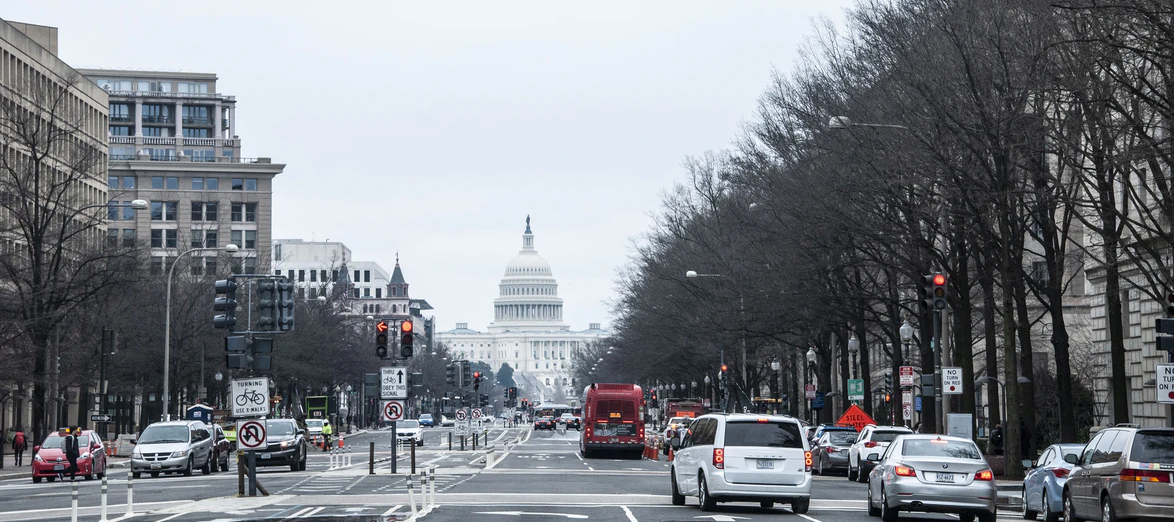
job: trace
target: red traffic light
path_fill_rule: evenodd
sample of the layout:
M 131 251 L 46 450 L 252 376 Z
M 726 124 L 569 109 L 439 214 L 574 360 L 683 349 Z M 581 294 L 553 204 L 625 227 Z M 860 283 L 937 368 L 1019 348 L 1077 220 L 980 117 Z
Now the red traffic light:
M 377 321 L 376 328 L 377 332 L 384 333 L 382 332 L 387 332 L 389 327 L 387 322 L 382 320 L 378 322 Z
M 722 372 L 726 372 L 728 371 L 728 367 L 726 364 L 722 364 L 721 366 L 721 370 Z
M 479 378 L 481 377 L 481 373 L 479 372 L 474 372 L 474 378 L 480 379 Z
M 411 320 L 407 320 L 400 324 L 401 333 L 408 333 L 412 332 L 413 328 L 413 324 Z
M 933 277 L 933 284 L 941 286 L 946 284 L 946 277 L 942 274 L 935 274 Z

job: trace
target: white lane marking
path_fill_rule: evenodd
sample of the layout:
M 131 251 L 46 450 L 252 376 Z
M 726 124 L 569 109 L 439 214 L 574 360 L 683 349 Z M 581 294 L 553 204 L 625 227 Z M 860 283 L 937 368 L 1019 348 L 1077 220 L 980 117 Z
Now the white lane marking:
M 383 513 L 381 516 L 387 516 L 393 513 L 402 507 L 402 505 L 395 505 Z
M 313 516 L 327 507 L 321 505 L 320 507 L 314 508 L 309 512 L 299 516 L 298 518 L 309 518 Z
M 630 509 L 626 506 L 620 506 L 625 513 L 627 517 L 630 522 L 639 522 Z
M 591 471 L 597 471 L 594 468 L 589 465 L 588 464 L 588 469 Z
M 162 519 L 156 522 L 165 522 L 179 517 L 187 513 L 178 513 Z
M 799 514 L 799 516 L 809 521 L 810 522 L 822 522 L 818 520 L 805 514 Z

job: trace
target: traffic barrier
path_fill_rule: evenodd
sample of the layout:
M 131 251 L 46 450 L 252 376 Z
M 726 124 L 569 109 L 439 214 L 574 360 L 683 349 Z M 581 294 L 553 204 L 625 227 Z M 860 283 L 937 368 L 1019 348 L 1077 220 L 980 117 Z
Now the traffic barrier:
M 99 522 L 107 522 L 107 516 L 108 484 L 106 474 L 104 473 L 101 479 L 101 505 L 100 518 Z
M 133 466 L 132 469 L 127 472 L 127 490 L 126 517 L 130 517 L 134 516 L 133 505 Z
M 407 478 L 407 486 L 409 498 L 409 502 L 411 506 L 411 510 L 413 517 L 417 517 L 417 510 L 415 501 L 414 496 L 413 475 L 409 474 Z
M 78 485 L 75 481 L 71 485 L 71 522 L 77 522 L 78 518 Z

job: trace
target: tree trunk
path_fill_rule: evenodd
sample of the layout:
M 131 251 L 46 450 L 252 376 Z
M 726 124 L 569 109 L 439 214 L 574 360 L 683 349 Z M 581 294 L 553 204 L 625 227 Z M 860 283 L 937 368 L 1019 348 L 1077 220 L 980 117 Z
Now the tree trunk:
M 1020 393 L 1020 402 L 1022 406 L 1023 420 L 1028 438 L 1028 454 L 1021 457 L 1034 459 L 1036 455 L 1036 445 L 1034 441 L 1037 427 L 1034 387 L 1035 380 L 1034 369 L 1033 344 L 1031 340 L 1031 320 L 1026 299 L 1027 289 L 1021 270 L 1015 282 L 1015 296 L 1019 319 L 1016 323 L 1019 337 L 1020 365 L 1020 375 L 1026 378 L 1028 382 L 1021 384 L 1016 383 Z M 1011 387 L 1011 381 L 1006 384 Z
M 983 299 L 983 319 L 985 342 L 985 350 L 986 376 L 997 378 L 999 374 L 998 367 L 999 354 L 998 352 L 996 315 L 995 310 L 996 306 L 993 267 L 991 263 L 983 263 L 979 282 L 982 289 Z M 986 384 L 987 403 L 989 411 L 988 416 L 989 420 L 988 427 L 993 430 L 995 426 L 1004 422 L 1000 399 L 1000 390 L 997 383 Z
M 954 339 L 953 346 L 953 363 L 962 369 L 964 388 L 968 390 L 974 381 L 973 340 L 973 326 L 971 322 L 972 309 L 971 300 L 968 243 L 965 235 L 959 234 L 955 244 L 956 266 L 951 275 L 953 286 L 957 293 L 957 298 L 953 300 L 953 318 L 952 331 Z M 965 390 L 960 396 L 960 412 L 975 414 L 975 394 Z
M 1007 421 L 1004 425 L 1004 435 L 1005 477 L 1012 479 L 1023 478 L 1022 458 L 1020 448 L 1020 399 L 1017 385 L 1018 369 L 1015 339 L 1016 338 L 1014 296 L 1015 274 L 1022 270 L 1015 256 L 1010 242 L 1013 238 L 1013 228 L 1009 222 L 1012 216 L 1008 215 L 1010 204 L 1005 207 L 999 211 L 1001 262 L 1000 271 L 1003 319 L 1003 343 L 1004 379 L 1007 409 Z M 1004 198 L 1010 199 L 1010 195 L 1005 193 Z

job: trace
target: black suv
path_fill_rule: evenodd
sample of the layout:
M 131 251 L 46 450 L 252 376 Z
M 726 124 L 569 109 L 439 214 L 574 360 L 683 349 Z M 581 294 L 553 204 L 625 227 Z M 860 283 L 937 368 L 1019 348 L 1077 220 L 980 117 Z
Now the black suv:
M 305 429 L 301 427 L 292 419 L 270 419 L 265 421 L 266 425 L 267 443 L 267 448 L 257 450 L 256 465 L 261 466 L 270 466 L 289 465 L 291 471 L 304 471 L 306 467 L 308 444 L 305 438 Z

